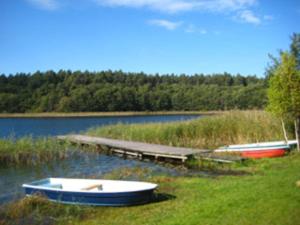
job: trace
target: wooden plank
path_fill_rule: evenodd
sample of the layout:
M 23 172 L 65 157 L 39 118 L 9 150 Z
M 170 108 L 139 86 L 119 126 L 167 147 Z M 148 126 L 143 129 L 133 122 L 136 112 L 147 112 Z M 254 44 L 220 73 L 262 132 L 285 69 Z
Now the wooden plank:
M 146 155 L 155 157 L 156 159 L 160 157 L 163 158 L 169 158 L 180 159 L 184 159 L 184 160 L 188 158 L 187 155 L 176 155 L 164 154 L 150 153 L 146 152 L 142 154 L 145 155 Z
M 196 153 L 201 153 L 210 152 L 210 150 L 204 150 L 188 148 L 180 147 L 175 147 L 162 145 L 139 142 L 128 141 L 111 139 L 99 137 L 95 137 L 82 135 L 68 135 L 66 136 L 57 136 L 61 140 L 69 140 L 69 141 L 81 144 L 100 145 L 104 145 L 114 149 L 120 149 L 133 152 L 139 153 L 145 155 L 153 155 L 153 156 L 173 158 L 186 159 L 187 157 Z
M 195 155 L 195 158 L 197 158 L 201 160 L 214 161 L 214 162 L 227 163 L 241 162 L 245 160 L 245 158 L 244 157 L 229 155 L 222 155 L 218 153 L 207 153 L 199 154 L 199 153 Z

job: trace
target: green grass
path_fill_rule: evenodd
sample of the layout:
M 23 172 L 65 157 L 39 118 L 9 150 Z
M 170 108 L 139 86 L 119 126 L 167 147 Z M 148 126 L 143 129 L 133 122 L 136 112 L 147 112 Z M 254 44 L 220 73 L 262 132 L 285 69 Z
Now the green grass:
M 88 217 L 88 214 L 93 212 L 93 209 L 88 207 L 84 208 L 77 206 L 68 206 L 60 204 L 51 203 L 46 199 L 40 196 L 34 196 L 29 198 L 25 198 L 17 202 L 11 203 L 1 207 L 0 210 L 0 225 L 13 225 L 17 224 L 28 225 L 53 225 L 58 223 L 63 224 L 72 224 L 72 221 L 77 220 L 82 220 Z
M 97 224 L 121 224 L 125 225 L 130 224 L 187 224 L 191 225 L 206 224 L 242 224 L 285 225 L 291 224 L 295 225 L 300 223 L 299 217 L 300 213 L 300 189 L 295 186 L 296 179 L 300 179 L 299 171 L 300 167 L 300 160 L 299 156 L 292 156 L 282 159 L 268 160 L 260 162 L 257 166 L 256 174 L 251 176 L 235 177 L 220 177 L 216 179 L 200 178 L 164 178 L 157 179 L 161 186 L 160 191 L 176 196 L 170 200 L 143 206 L 118 209 L 106 209 L 104 213 L 98 210 L 94 217 L 88 220 L 79 222 L 86 225 Z
M 188 147 L 213 149 L 220 146 L 225 145 L 239 143 L 246 143 L 263 141 L 282 140 L 283 138 L 280 121 L 263 111 L 231 111 L 213 116 L 207 116 L 203 118 L 189 121 L 168 123 L 136 124 L 125 125 L 121 124 L 97 128 L 90 129 L 87 134 L 96 136 L 100 136 L 112 138 L 139 141 L 176 146 L 183 146 Z
M 215 178 L 187 177 L 153 177 L 148 180 L 159 184 L 158 193 L 161 197 L 155 202 L 145 205 L 139 206 L 114 208 L 110 207 L 84 207 L 61 205 L 37 199 L 26 199 L 2 208 L 0 212 L 0 224 L 13 224 L 21 218 L 25 219 L 32 218 L 31 223 L 22 224 L 43 224 L 43 218 L 56 218 L 51 224 L 64 224 L 99 225 L 103 224 L 118 225 L 138 225 L 142 224 L 153 225 L 159 224 L 164 225 L 207 225 L 211 224 L 226 225 L 296 225 L 300 224 L 300 188 L 295 186 L 296 181 L 300 179 L 300 154 L 291 154 L 282 158 L 257 160 L 245 169 L 252 172 L 252 175 L 236 176 L 222 176 Z M 174 196 L 161 202 L 164 196 Z M 130 172 L 126 171 L 127 176 L 131 176 Z M 115 173 L 117 179 L 120 174 Z M 124 174 L 121 175 L 125 180 Z
M 12 138 L 6 139 L 0 139 L 0 166 L 22 165 L 27 164 L 25 165 L 30 165 L 49 161 L 57 159 L 62 159 L 66 157 L 68 152 L 69 143 L 66 142 L 64 143 L 59 142 L 56 138 L 40 138 L 34 139 L 31 137 L 22 137 L 24 138 L 16 139 Z

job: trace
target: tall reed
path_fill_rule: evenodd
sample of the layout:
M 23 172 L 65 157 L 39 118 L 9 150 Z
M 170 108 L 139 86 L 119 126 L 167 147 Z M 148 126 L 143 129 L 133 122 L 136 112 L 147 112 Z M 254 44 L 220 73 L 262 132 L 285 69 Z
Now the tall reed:
M 194 120 L 180 122 L 166 123 L 138 124 L 134 124 L 126 125 L 122 124 L 90 129 L 87 134 L 96 136 L 100 136 L 119 139 L 141 141 L 145 142 L 177 146 L 184 146 L 188 147 L 213 149 L 223 145 L 278 140 L 282 140 L 283 139 L 280 121 L 264 111 L 256 111 L 231 111 L 212 116 L 207 116 Z
M 4 139 L 0 139 L 0 166 L 16 165 L 33 164 L 50 161 L 56 159 L 64 159 L 67 155 L 69 143 L 62 143 L 58 140 L 50 137 L 46 137 L 34 139 L 31 137 L 23 137 L 19 139 L 12 138 Z

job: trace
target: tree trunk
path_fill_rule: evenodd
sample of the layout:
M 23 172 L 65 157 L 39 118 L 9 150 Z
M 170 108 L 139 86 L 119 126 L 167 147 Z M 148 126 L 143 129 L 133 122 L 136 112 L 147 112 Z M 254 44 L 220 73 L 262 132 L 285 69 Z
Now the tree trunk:
M 299 152 L 300 150 L 300 117 L 299 115 L 295 121 L 295 132 L 297 143 L 297 148 Z
M 285 124 L 282 118 L 281 119 L 282 127 L 285 140 L 286 144 L 288 144 L 288 139 L 285 127 Z

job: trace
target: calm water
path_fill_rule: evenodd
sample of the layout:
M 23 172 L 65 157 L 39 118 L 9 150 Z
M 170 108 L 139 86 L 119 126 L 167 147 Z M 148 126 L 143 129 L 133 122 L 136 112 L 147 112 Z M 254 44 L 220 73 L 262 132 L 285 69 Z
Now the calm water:
M 145 162 L 129 159 L 125 160 L 115 156 L 108 156 L 103 154 L 83 152 L 78 149 L 77 151 L 72 151 L 72 155 L 68 159 L 35 166 L 0 168 L 0 190 L 2 190 L 0 194 L 0 204 L 12 200 L 18 199 L 24 196 L 23 190 L 20 186 L 24 183 L 30 182 L 34 180 L 50 177 L 83 178 L 91 177 L 96 178 L 102 178 L 105 174 L 117 169 L 139 167 L 149 169 L 149 174 L 164 174 L 175 175 L 179 173 L 176 169 L 169 168 L 149 162 Z M 70 133 L 72 132 L 77 133 L 88 129 L 94 126 L 102 126 L 110 124 L 123 123 L 136 123 L 159 122 L 166 122 L 191 119 L 199 117 L 195 115 L 169 115 L 161 116 L 156 115 L 154 116 L 129 116 L 107 117 L 70 118 L 10 118 L 0 119 L 0 138 L 7 137 L 12 134 L 16 137 L 20 137 L 26 135 L 32 135 L 33 137 L 42 136 L 50 136 Z
M 18 137 L 29 135 L 32 135 L 33 137 L 42 136 L 48 136 L 61 135 L 71 133 L 76 133 L 87 130 L 92 127 L 98 126 L 102 126 L 111 124 L 124 123 L 137 123 L 160 122 L 165 122 L 185 120 L 193 119 L 199 117 L 199 115 L 148 115 L 146 116 L 125 116 L 103 117 L 96 117 L 74 118 L 0 118 L 0 138 L 3 138 L 11 136 Z
M 109 156 L 101 154 L 89 152 L 84 152 L 77 150 L 69 154 L 73 154 L 68 159 L 55 161 L 47 164 L 14 168 L 13 167 L 7 168 L 0 168 L 0 204 L 13 200 L 16 200 L 24 196 L 23 190 L 21 186 L 24 183 L 30 182 L 39 179 L 50 177 L 79 178 L 88 178 L 101 179 L 106 174 L 116 169 L 133 168 L 133 167 L 146 168 L 149 175 L 158 174 L 164 174 L 175 175 L 179 172 L 174 168 L 170 168 L 150 162 L 146 162 L 135 160 L 124 159 L 114 156 Z M 139 180 L 133 176 L 131 180 Z

